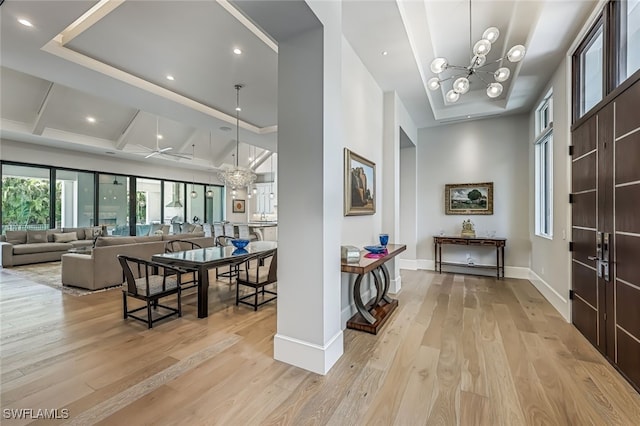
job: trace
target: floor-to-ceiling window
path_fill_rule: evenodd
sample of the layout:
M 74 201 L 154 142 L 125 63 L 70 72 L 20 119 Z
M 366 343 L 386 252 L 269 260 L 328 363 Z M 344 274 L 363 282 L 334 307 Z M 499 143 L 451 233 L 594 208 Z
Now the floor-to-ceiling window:
M 50 172 L 48 168 L 35 167 L 7 164 L 2 164 L 2 227 L 3 233 L 9 230 L 36 230 L 49 229 L 51 221 Z M 59 207 L 55 213 L 57 223 L 60 212 Z M 60 190 L 59 185 L 56 185 L 56 195 Z
M 56 170 L 56 210 L 60 210 L 60 216 L 56 215 L 56 227 L 84 227 L 93 226 L 95 212 L 94 206 L 95 194 L 94 173 L 68 170 Z
M 185 211 L 184 207 L 185 193 L 184 184 L 180 182 L 175 182 L 165 181 L 164 188 L 164 223 L 168 223 L 172 225 L 170 233 L 180 233 L 180 225 L 185 222 Z
M 160 180 L 141 178 L 136 178 L 136 235 L 142 236 L 152 234 L 156 231 L 161 229 L 162 219 L 162 186 Z
M 98 224 L 106 226 L 107 234 L 121 236 L 126 235 L 130 235 L 129 220 L 129 178 L 121 175 L 98 174 Z
M 224 194 L 222 186 L 218 186 L 208 185 L 206 188 L 206 196 L 205 200 L 206 208 L 206 218 L 205 222 L 212 224 L 212 223 L 222 221 L 224 217 L 223 209 L 224 207 Z
M 190 194 L 187 198 L 187 222 L 202 224 L 205 220 L 205 186 L 198 184 L 187 184 L 187 192 Z

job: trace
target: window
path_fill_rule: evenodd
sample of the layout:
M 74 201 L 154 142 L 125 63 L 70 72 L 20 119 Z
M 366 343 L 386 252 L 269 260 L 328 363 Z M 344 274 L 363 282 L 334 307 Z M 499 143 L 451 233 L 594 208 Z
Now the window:
M 205 216 L 205 186 L 200 184 L 187 184 L 187 189 L 189 196 L 187 199 L 187 212 L 186 221 L 189 222 L 195 223 L 197 218 L 197 223 L 203 223 Z
M 160 225 L 162 222 L 161 181 L 159 180 L 144 178 L 136 178 L 136 235 L 149 235 L 161 228 L 151 225 Z
M 68 170 L 56 170 L 56 211 L 60 210 L 60 214 L 56 213 L 56 227 L 85 227 L 93 225 L 94 217 L 94 173 Z
M 619 21 L 618 37 L 620 42 L 620 49 L 619 53 L 620 57 L 619 66 L 620 64 L 618 85 L 632 75 L 636 70 L 640 69 L 640 0 L 628 0 L 615 3 L 618 7 Z
M 130 236 L 129 207 L 129 177 L 118 175 L 100 174 L 98 180 L 99 184 L 98 191 L 98 225 L 106 225 L 108 234 L 116 236 Z
M 603 25 L 601 20 L 592 30 L 582 47 L 578 51 L 578 71 L 579 69 L 578 85 L 579 117 L 581 117 L 600 101 L 603 97 L 603 87 L 604 83 L 603 66 L 604 51 L 603 50 Z
M 550 92 L 541 103 L 536 110 L 536 125 L 535 158 L 535 229 L 536 235 L 545 237 L 552 238 L 553 234 L 553 140 L 552 131 L 553 127 L 552 118 L 552 93 Z
M 2 168 L 2 229 L 3 233 L 9 230 L 40 230 L 49 229 L 51 220 L 50 173 L 49 168 L 32 167 L 4 164 Z M 60 186 L 56 184 L 56 194 L 60 193 Z M 56 217 L 61 213 L 58 205 Z

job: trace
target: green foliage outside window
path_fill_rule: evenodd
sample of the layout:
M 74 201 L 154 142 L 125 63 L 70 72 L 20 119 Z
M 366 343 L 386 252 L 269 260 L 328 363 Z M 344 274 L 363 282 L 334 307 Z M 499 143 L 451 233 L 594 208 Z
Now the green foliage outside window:
M 47 180 L 32 178 L 25 178 L 5 177 L 2 181 L 2 219 L 3 227 L 7 225 L 13 225 L 18 227 L 15 229 L 26 229 L 26 226 L 33 225 L 43 225 L 48 229 L 50 213 L 49 181 Z M 58 181 L 56 184 L 56 205 L 55 218 L 57 224 L 61 219 L 61 185 Z

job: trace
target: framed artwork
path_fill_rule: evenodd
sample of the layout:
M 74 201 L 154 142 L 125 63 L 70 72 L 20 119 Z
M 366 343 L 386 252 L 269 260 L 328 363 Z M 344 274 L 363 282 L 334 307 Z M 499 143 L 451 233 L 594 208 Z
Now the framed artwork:
M 345 148 L 344 153 L 344 216 L 361 215 L 371 215 L 375 213 L 375 202 L 376 198 L 375 185 L 375 164 Z
M 241 199 L 237 199 L 233 200 L 233 205 L 232 212 L 235 213 L 245 213 L 245 200 Z
M 445 184 L 445 213 L 448 215 L 493 215 L 493 182 L 485 183 L 455 184 Z

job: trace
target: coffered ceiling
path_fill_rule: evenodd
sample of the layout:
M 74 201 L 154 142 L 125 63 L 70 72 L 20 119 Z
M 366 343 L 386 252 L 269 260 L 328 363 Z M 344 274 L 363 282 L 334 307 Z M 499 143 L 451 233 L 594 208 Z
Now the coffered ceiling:
M 277 43 L 243 14 L 266 13 L 264 2 L 214 0 L 192 1 L 137 1 L 133 0 L 69 1 L 28 1 L 6 0 L 0 8 L 1 54 L 0 94 L 1 138 L 63 147 L 117 157 L 142 159 L 149 149 L 172 147 L 170 152 L 196 155 L 193 160 L 155 156 L 144 161 L 208 169 L 234 163 L 236 82 L 246 85 L 241 91 L 240 162 L 248 166 L 250 156 L 264 159 L 277 148 Z M 450 106 L 443 101 L 443 91 L 429 92 L 424 86 L 432 75 L 428 65 L 435 56 L 445 56 L 453 63 L 466 64 L 469 53 L 469 2 L 462 0 L 434 1 L 343 1 L 343 33 L 384 91 L 396 90 L 418 127 L 496 114 L 529 110 L 595 3 L 582 0 L 505 1 L 485 0 L 471 2 L 471 34 L 474 42 L 487 26 L 497 26 L 502 33 L 488 58 L 497 58 L 515 43 L 527 46 L 527 57 L 517 66 L 511 66 L 512 78 L 499 98 L 491 100 L 484 95 L 483 85 L 472 80 L 472 91 Z M 292 2 L 286 19 L 277 19 L 284 34 L 304 25 L 299 2 Z M 22 26 L 17 19 L 28 19 L 34 26 Z M 95 123 L 88 123 L 87 117 L 95 117 Z

